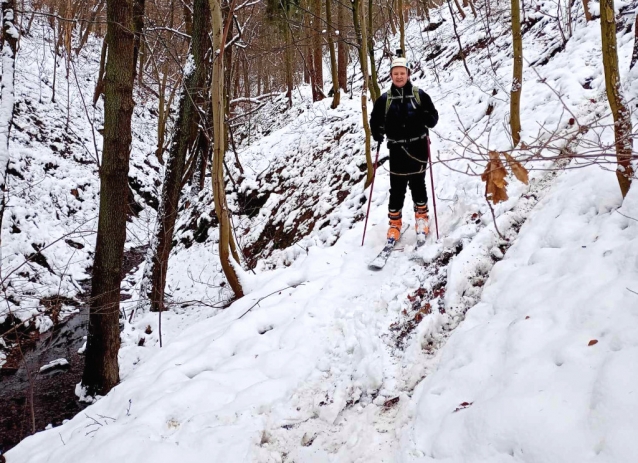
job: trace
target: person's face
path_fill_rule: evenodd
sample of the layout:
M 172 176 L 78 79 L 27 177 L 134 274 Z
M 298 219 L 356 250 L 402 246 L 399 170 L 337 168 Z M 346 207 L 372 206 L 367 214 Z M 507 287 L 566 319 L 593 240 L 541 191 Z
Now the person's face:
M 399 88 L 403 87 L 407 83 L 408 77 L 408 72 L 407 68 L 403 67 L 394 67 L 391 71 L 391 78 L 394 85 Z

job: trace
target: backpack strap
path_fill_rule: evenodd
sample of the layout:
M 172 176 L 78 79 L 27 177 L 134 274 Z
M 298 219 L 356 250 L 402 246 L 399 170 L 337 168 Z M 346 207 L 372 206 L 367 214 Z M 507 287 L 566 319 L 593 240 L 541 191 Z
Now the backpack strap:
M 385 115 L 386 117 L 388 113 L 392 102 L 391 92 L 385 92 L 384 95 L 386 96 Z M 388 94 L 389 93 L 391 94 Z
M 387 116 L 392 103 L 392 99 L 403 99 L 403 97 L 396 97 L 392 96 L 391 92 L 385 92 L 384 95 L 386 96 L 385 115 Z M 412 85 L 413 92 L 412 96 L 416 102 L 416 107 L 421 107 L 421 100 L 418 86 Z
M 420 96 L 419 89 L 417 86 L 413 85 L 413 94 L 416 101 L 418 107 L 422 106 L 421 105 L 421 101 Z

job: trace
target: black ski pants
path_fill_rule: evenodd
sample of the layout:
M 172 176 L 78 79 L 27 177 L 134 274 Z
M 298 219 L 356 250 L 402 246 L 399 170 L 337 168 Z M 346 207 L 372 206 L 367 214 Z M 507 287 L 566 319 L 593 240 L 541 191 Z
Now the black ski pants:
M 413 201 L 415 206 L 427 204 L 427 195 L 425 181 L 425 176 L 427 161 L 429 158 L 428 141 L 426 137 L 422 139 L 408 144 L 402 144 L 389 142 L 388 146 L 390 154 L 390 188 L 389 211 L 395 213 L 403 209 L 404 202 L 407 186 L 409 185 Z

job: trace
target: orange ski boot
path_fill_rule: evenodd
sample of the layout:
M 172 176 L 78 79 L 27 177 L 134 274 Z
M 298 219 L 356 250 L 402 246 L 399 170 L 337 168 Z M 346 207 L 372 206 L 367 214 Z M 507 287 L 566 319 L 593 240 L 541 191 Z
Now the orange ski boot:
M 387 234 L 387 238 L 388 242 L 392 242 L 392 243 L 396 242 L 399 238 L 401 233 L 402 225 L 402 215 L 400 210 L 396 212 L 389 212 L 388 216 L 390 220 L 389 221 L 389 228 Z
M 429 233 L 429 224 L 428 209 L 427 205 L 419 205 L 415 206 L 415 227 L 417 238 L 417 247 L 421 246 L 425 243 L 426 237 Z

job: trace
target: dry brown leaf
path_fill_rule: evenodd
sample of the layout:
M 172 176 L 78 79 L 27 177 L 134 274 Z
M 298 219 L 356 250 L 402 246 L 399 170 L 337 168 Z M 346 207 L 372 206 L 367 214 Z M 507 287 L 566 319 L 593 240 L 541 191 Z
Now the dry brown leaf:
M 518 180 L 527 185 L 529 181 L 528 177 L 528 173 L 527 169 L 523 167 L 521 163 L 513 158 L 512 156 L 507 153 L 503 153 L 505 157 L 512 172 Z
M 508 199 L 506 188 L 508 183 L 505 178 L 507 176 L 507 172 L 500 160 L 499 153 L 494 151 L 489 151 L 490 160 L 486 167 L 485 172 L 481 175 L 481 179 L 486 182 L 486 198 L 496 204 Z
M 588 346 L 592 346 L 598 343 L 598 340 L 594 339 L 589 341 Z

